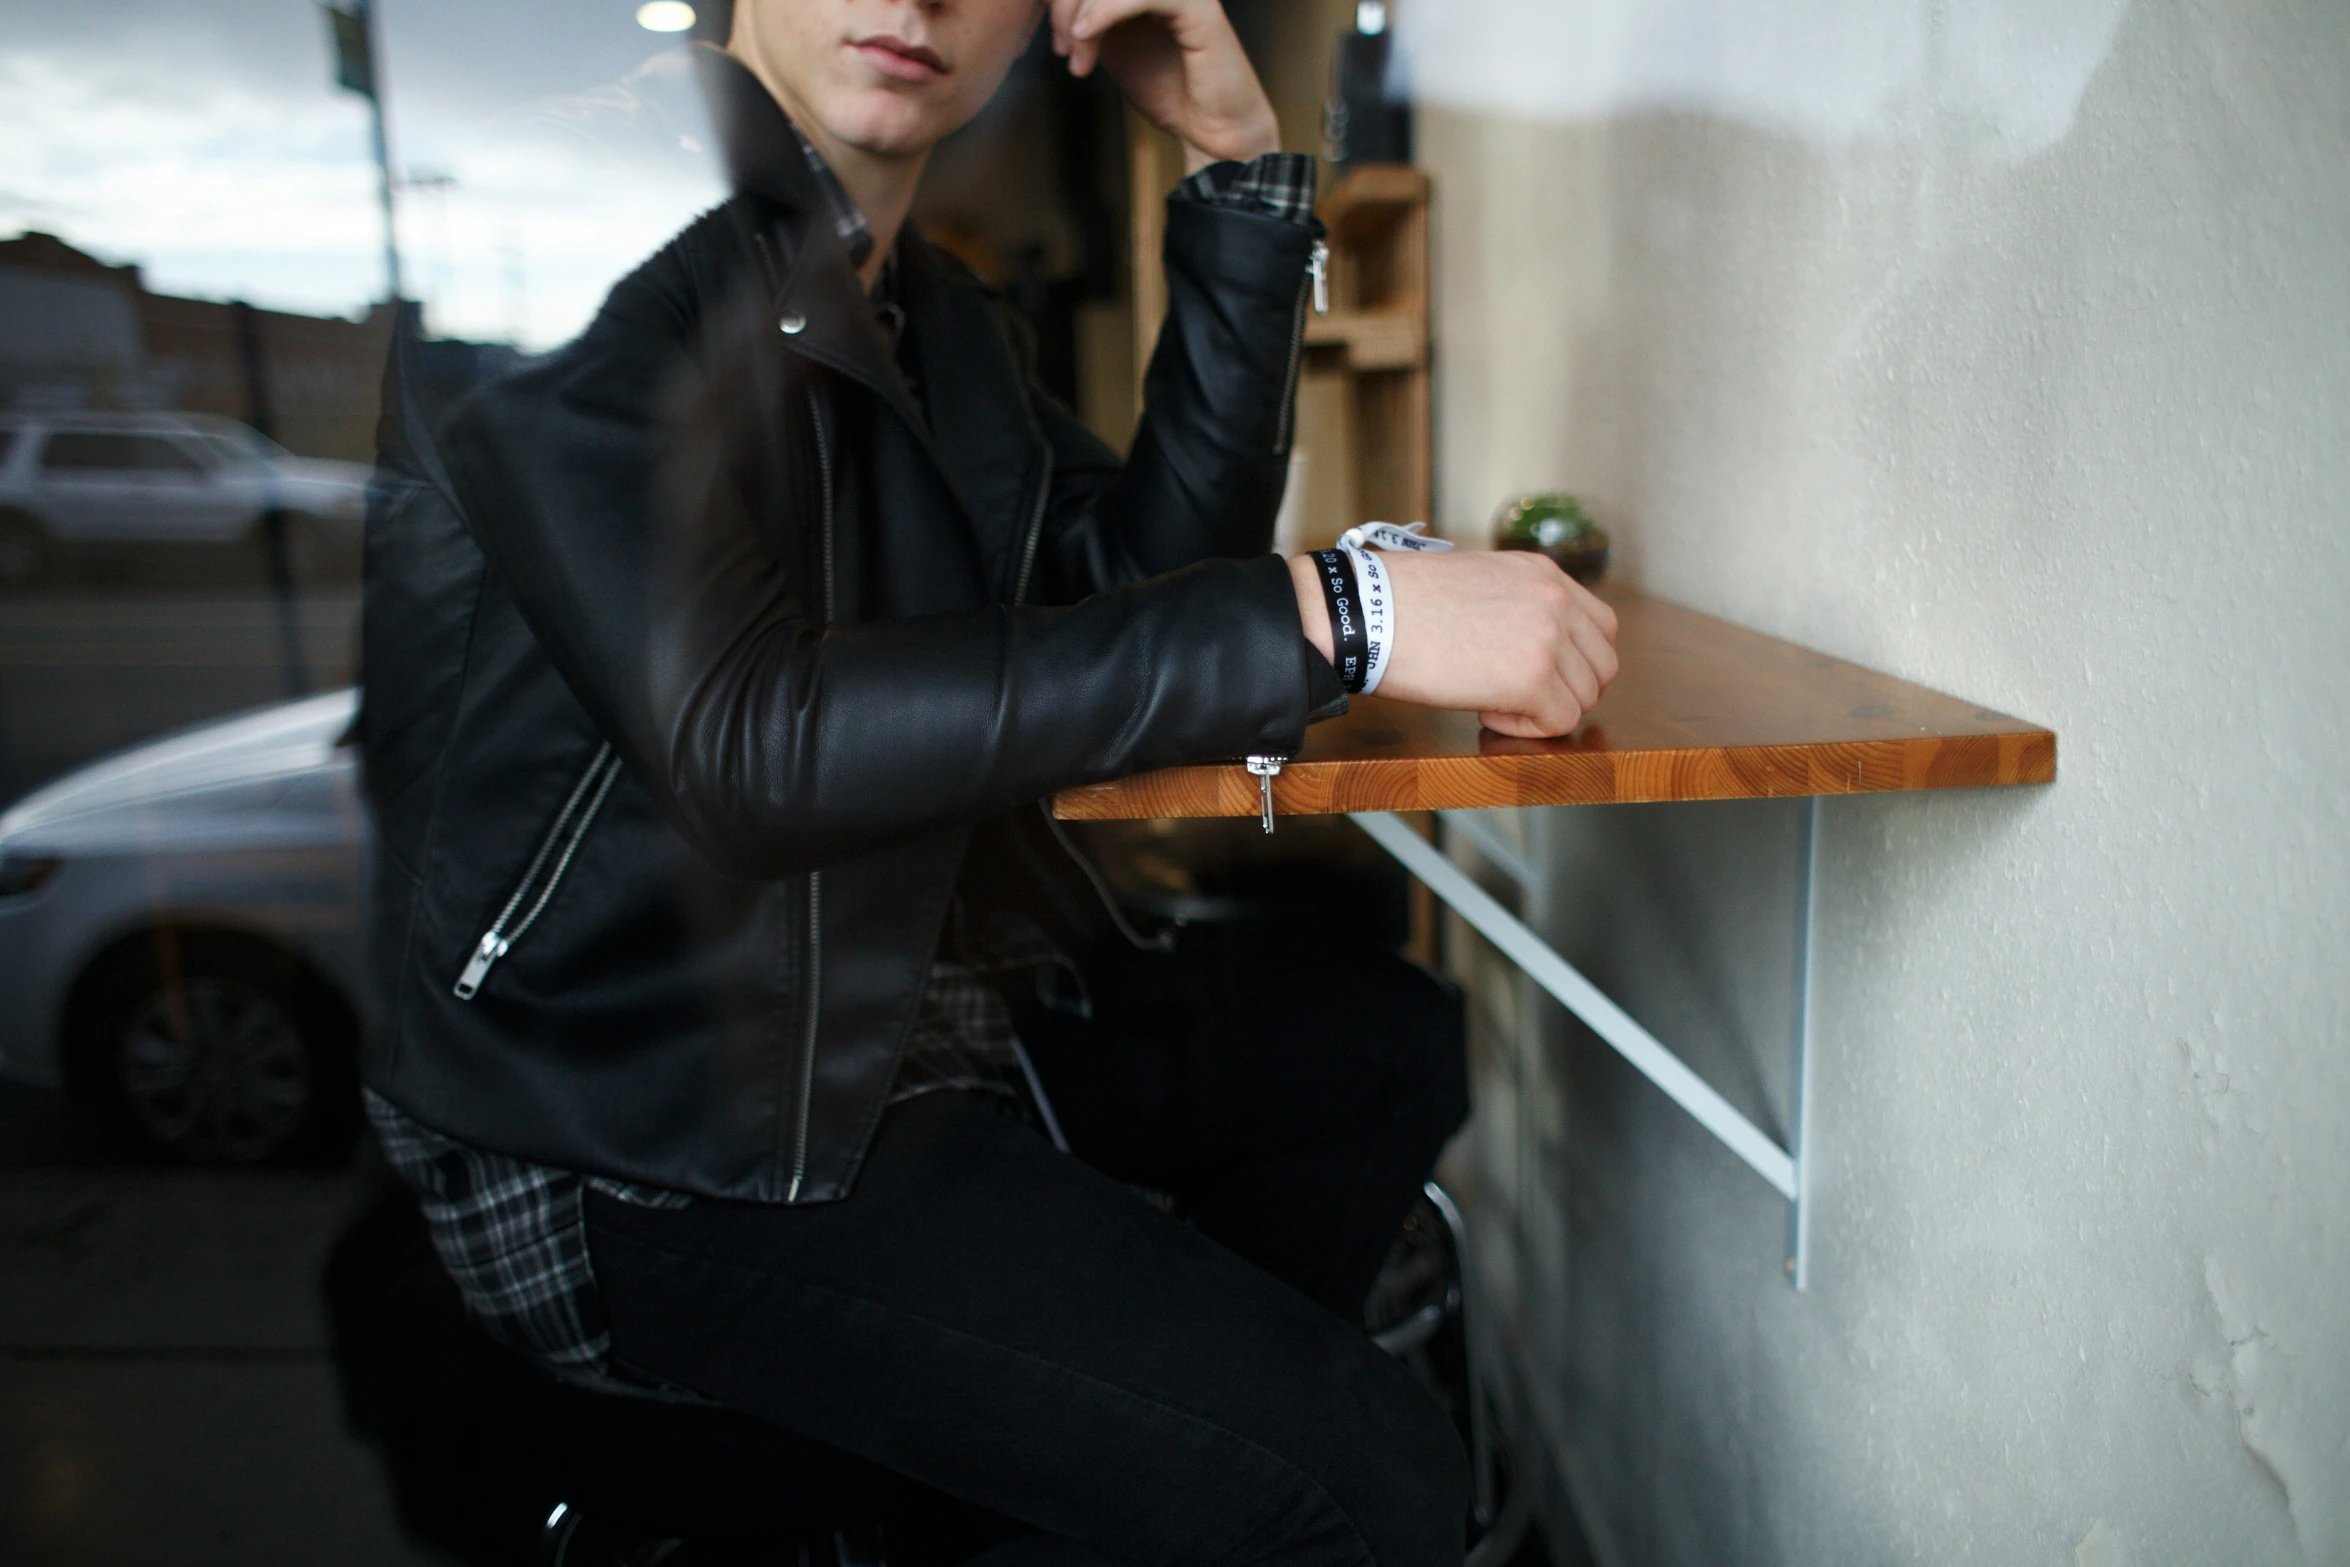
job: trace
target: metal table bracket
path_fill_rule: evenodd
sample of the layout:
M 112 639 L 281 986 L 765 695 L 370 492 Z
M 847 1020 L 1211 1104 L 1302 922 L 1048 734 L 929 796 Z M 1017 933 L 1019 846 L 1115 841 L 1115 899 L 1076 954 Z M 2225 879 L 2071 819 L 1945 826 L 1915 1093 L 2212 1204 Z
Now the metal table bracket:
M 1808 1276 L 1808 1213 L 1805 1159 L 1811 1115 L 1808 1066 L 1813 992 L 1814 885 L 1817 865 L 1819 798 L 1802 800 L 1798 828 L 1790 1101 L 1792 1150 L 1784 1150 L 1450 860 L 1390 812 L 1355 812 L 1352 819 L 1470 925 L 1691 1115 L 1789 1202 L 1785 1271 L 1794 1288 L 1804 1289 Z M 1444 820 L 1522 887 L 1531 884 L 1535 869 L 1470 812 L 1444 811 Z

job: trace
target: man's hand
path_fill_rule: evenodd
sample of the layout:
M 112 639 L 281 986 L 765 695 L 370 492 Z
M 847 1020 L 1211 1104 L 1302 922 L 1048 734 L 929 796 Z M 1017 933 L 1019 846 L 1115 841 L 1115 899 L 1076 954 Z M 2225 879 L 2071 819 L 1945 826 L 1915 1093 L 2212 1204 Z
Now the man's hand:
M 1569 734 L 1617 674 L 1615 612 L 1539 553 L 1528 551 L 1458 551 L 1447 553 L 1382 552 L 1394 600 L 1394 644 L 1378 695 L 1430 706 L 1477 711 L 1484 726 L 1506 735 L 1536 739 Z M 1333 653 L 1327 608 L 1314 561 L 1301 555 L 1289 561 L 1306 635 L 1327 658 Z
M 1246 161 L 1279 148 L 1279 127 L 1273 109 L 1218 0 L 1049 0 L 1055 52 L 1067 57 L 1072 75 L 1087 76 L 1097 63 L 1104 65 L 1129 101 L 1153 125 L 1184 143 L 1191 172 L 1223 159 Z

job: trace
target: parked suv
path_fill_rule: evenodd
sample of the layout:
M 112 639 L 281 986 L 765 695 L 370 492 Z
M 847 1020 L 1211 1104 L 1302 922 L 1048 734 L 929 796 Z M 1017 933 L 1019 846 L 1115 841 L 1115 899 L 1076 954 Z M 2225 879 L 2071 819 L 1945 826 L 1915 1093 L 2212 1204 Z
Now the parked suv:
M 359 464 L 296 457 L 244 424 L 208 414 L 0 415 L 0 588 L 39 582 L 69 553 L 107 547 L 169 545 L 245 548 L 261 559 L 277 523 L 296 578 L 349 575 L 356 565 L 369 469 Z

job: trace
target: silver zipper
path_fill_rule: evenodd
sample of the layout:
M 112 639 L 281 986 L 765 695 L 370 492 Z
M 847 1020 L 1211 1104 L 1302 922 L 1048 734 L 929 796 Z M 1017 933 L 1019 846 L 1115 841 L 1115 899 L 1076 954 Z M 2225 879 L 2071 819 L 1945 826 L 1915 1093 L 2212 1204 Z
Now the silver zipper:
M 1012 603 L 1016 608 L 1023 603 L 1028 589 L 1055 470 L 1054 448 L 1047 441 L 1043 446 L 1043 468 L 1024 543 Z
M 1279 431 L 1273 450 L 1278 454 L 1289 448 L 1294 421 L 1295 400 L 1301 365 L 1309 303 L 1317 314 L 1328 314 L 1328 246 L 1318 238 L 1310 251 L 1306 277 L 1301 280 L 1295 311 Z
M 809 873 L 806 911 L 808 998 L 802 1042 L 795 1125 L 792 1175 L 785 1199 L 786 1203 L 796 1202 L 802 1190 L 807 1170 L 813 1075 L 819 1028 L 821 992 L 821 872 Z
M 509 899 L 477 942 L 452 990 L 457 999 L 472 1000 L 491 969 L 538 920 L 563 880 L 620 771 L 611 743 L 602 742 L 547 832 Z M 538 890 L 526 911 L 515 917 L 536 883 Z M 555 864 L 542 883 L 539 876 L 552 856 Z
M 792 1174 L 784 1201 L 796 1203 L 803 1188 L 807 1169 L 813 1077 L 821 1010 L 821 938 L 822 886 L 820 870 L 808 873 L 806 965 L 807 994 L 793 1135 Z M 821 490 L 822 619 L 829 625 L 835 614 L 834 531 L 835 491 L 827 424 L 818 387 L 811 382 L 808 401 L 816 437 Z
M 833 538 L 834 478 L 829 447 L 829 432 L 819 389 L 812 377 L 808 391 L 809 406 L 816 437 L 822 497 L 821 553 L 823 584 L 823 614 L 826 625 L 834 619 L 834 542 Z
M 1259 779 L 1263 830 L 1268 836 L 1275 831 L 1273 781 L 1290 757 L 1271 754 L 1253 754 L 1244 757 L 1244 764 L 1248 772 Z
M 1144 936 L 1131 922 L 1098 869 L 1070 838 L 1052 812 L 1049 800 L 1040 800 L 1037 806 L 1050 834 L 1081 873 L 1122 938 L 1137 950 L 1153 952 L 1171 951 L 1175 940 L 1173 931 L 1162 931 L 1153 936 Z M 1055 468 L 1054 452 L 1049 443 L 1044 446 L 1043 471 L 1031 517 L 1013 600 L 1015 608 L 1025 600 Z M 1042 1104 L 1041 1085 L 1033 1085 Z

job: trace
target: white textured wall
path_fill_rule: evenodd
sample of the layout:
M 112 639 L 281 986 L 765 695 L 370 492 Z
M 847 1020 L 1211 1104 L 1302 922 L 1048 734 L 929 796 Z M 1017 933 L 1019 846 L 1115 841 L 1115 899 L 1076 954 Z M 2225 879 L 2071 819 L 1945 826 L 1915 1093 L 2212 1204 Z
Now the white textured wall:
M 1603 1552 L 1625 1563 L 2350 1563 L 2350 7 L 2337 0 L 1581 0 L 1426 0 L 1402 12 L 1438 196 L 1440 511 L 1451 532 L 1476 532 L 1504 494 L 1562 483 L 1583 492 L 1617 537 L 1621 577 L 1690 604 L 2039 721 L 2059 731 L 2061 780 L 2049 789 L 1833 801 L 1825 808 L 1814 1133 L 1815 1283 L 1798 1296 L 1779 1277 L 1781 1205 L 1658 1095 L 1553 1015 L 1481 1061 L 1477 1160 L 1542 1413 Z M 1790 807 L 1759 805 L 1552 813 L 1533 825 L 1555 876 L 1545 920 L 1570 953 L 1767 1128 L 1784 1124 Z

